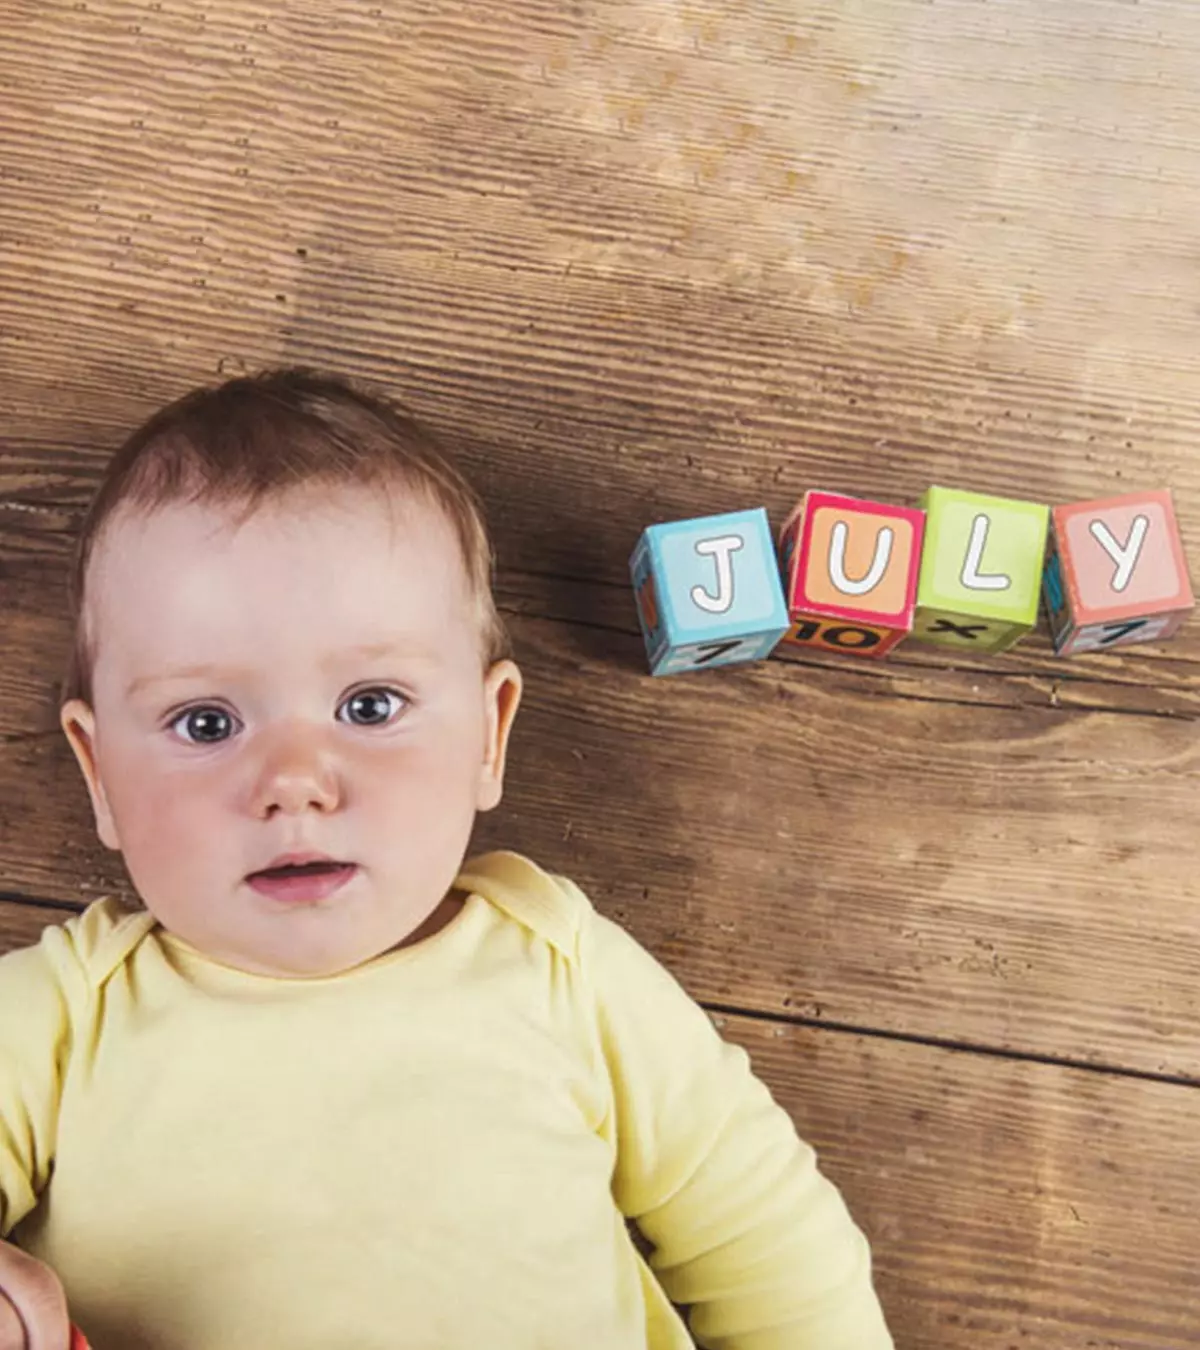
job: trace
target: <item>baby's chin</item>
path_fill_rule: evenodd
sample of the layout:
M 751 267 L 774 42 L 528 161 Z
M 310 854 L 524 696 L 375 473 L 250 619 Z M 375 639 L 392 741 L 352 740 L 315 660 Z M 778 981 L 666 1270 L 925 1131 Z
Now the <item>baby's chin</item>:
M 404 946 L 411 945 L 444 926 L 462 906 L 459 901 L 447 912 L 453 898 L 445 896 L 430 903 L 419 903 L 382 914 L 372 913 L 369 906 L 324 901 L 243 916 L 245 921 L 217 926 L 193 927 L 178 917 L 156 914 L 159 921 L 175 937 L 209 960 L 247 974 L 280 979 L 320 979 L 346 974 Z
M 271 941 L 245 942 L 235 954 L 237 967 L 251 973 L 286 979 L 317 979 L 344 975 L 416 941 L 425 926 L 424 916 L 419 914 L 414 918 L 396 918 L 389 923 L 364 929 L 352 923 L 323 922 L 320 914 L 297 916 L 302 921 L 290 926 L 292 931 L 271 934 Z
M 296 941 L 267 943 L 245 943 L 213 944 L 215 949 L 203 953 L 222 964 L 248 974 L 271 978 L 300 980 L 328 978 L 343 975 L 368 964 L 403 945 L 403 938 L 395 942 L 375 940 L 371 941 L 317 942 Z

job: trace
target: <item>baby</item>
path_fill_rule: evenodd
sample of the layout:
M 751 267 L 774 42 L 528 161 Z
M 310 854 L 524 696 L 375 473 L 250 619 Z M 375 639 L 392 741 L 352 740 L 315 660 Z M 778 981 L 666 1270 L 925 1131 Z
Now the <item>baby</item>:
M 76 641 L 60 719 L 86 781 L 101 842 L 120 853 L 143 909 L 107 898 L 0 961 L 0 1272 L 0 1350 L 66 1350 L 73 1319 L 97 1350 L 674 1350 L 696 1343 L 714 1350 L 886 1350 L 893 1345 L 872 1286 L 869 1246 L 784 1111 L 671 976 L 570 882 L 509 851 L 464 861 L 476 813 L 497 806 L 522 685 L 491 596 L 492 552 L 476 497 L 427 433 L 389 401 L 334 376 L 285 369 L 195 392 L 156 414 L 116 454 L 85 520 L 72 575 Z

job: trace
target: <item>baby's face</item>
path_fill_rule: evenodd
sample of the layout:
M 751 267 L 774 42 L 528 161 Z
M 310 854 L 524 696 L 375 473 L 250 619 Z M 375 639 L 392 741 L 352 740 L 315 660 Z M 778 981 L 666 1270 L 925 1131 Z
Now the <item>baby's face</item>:
M 64 706 L 61 720 L 87 780 L 102 842 L 122 851 L 130 877 L 148 909 L 167 929 L 223 964 L 274 976 L 321 976 L 351 968 L 438 924 L 454 901 L 448 894 L 467 848 L 475 814 L 499 801 L 507 736 L 520 694 L 520 672 L 508 661 L 484 670 L 478 612 L 452 527 L 435 508 L 395 494 L 395 525 L 379 492 L 306 488 L 266 506 L 236 530 L 228 512 L 192 505 L 166 507 L 147 518 L 118 517 L 95 555 L 89 578 L 89 610 L 97 648 L 92 709 L 77 700 Z M 265 895 L 246 879 L 284 853 L 319 852 L 357 867 L 350 879 L 320 901 Z

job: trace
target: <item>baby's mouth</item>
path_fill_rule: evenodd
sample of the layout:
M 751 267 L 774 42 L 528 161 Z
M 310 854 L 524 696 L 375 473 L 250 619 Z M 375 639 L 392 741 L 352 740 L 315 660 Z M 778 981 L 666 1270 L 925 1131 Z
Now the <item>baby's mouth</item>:
M 259 877 L 286 877 L 306 875 L 315 875 L 355 867 L 352 863 L 329 860 L 302 864 L 287 864 L 272 868 L 265 869 L 252 873 L 248 879 Z
M 320 862 L 301 864 L 286 864 L 252 873 L 246 879 L 248 885 L 257 892 L 277 902 L 317 902 L 334 895 L 358 873 L 357 864 L 325 860 Z

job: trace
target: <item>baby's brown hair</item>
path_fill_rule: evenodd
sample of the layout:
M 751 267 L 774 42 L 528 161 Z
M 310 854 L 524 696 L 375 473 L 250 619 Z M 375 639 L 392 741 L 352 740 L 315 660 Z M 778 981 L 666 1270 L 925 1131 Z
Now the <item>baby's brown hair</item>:
M 484 660 L 489 664 L 508 653 L 508 641 L 492 595 L 494 556 L 479 498 L 431 432 L 391 398 L 346 377 L 302 367 L 272 369 L 194 390 L 155 413 L 117 449 L 86 512 L 76 544 L 68 584 L 73 636 L 61 701 L 79 698 L 91 704 L 95 635 L 87 631 L 86 586 L 88 567 L 100 537 L 118 507 L 146 513 L 179 502 L 245 508 L 239 520 L 247 519 L 261 503 L 306 485 L 394 487 L 421 494 L 445 514 L 459 541 L 469 581 L 480 607 Z

